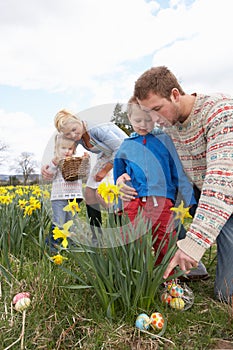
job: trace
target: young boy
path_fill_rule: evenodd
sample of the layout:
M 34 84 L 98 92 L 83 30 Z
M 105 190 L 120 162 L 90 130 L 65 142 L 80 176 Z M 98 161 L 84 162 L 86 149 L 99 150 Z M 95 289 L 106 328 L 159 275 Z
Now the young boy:
M 189 181 L 184 172 L 179 158 L 173 143 L 168 135 L 164 133 L 159 129 L 154 129 L 154 122 L 148 114 L 140 109 L 135 99 L 130 99 L 128 106 L 128 116 L 133 128 L 135 132 L 122 143 L 114 159 L 114 180 L 116 181 L 122 174 L 127 173 L 131 180 L 131 186 L 136 190 L 137 194 L 135 199 L 128 201 L 123 201 L 123 209 L 124 215 L 127 215 L 131 222 L 136 224 L 135 220 L 140 209 L 144 217 L 152 222 L 152 231 L 153 239 L 157 237 L 153 246 L 155 253 L 164 238 L 164 244 L 156 264 L 160 264 L 167 251 L 171 232 L 171 225 L 174 213 L 170 210 L 174 205 L 178 191 L 181 194 L 186 206 L 190 206 L 196 203 L 194 196 L 192 184 Z M 173 237 L 176 233 L 173 228 Z

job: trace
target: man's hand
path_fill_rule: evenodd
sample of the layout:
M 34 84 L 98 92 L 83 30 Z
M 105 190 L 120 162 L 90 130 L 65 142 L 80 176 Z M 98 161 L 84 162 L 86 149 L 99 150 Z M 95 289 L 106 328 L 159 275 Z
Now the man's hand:
M 41 172 L 42 176 L 44 179 L 45 180 L 52 180 L 54 175 L 54 174 L 49 171 L 48 172 L 49 165 L 44 165 L 43 167 L 42 165 Z
M 186 274 L 189 273 L 192 268 L 196 268 L 198 264 L 198 262 L 183 252 L 182 250 L 178 249 L 169 264 L 164 274 L 163 278 L 166 279 L 172 271 L 176 266 L 179 266 L 181 270 L 183 270 Z
M 135 198 L 136 195 L 137 197 L 137 193 L 136 190 L 132 187 L 125 184 L 127 182 L 131 180 L 130 176 L 126 173 L 125 173 L 118 177 L 118 178 L 116 182 L 117 185 L 120 186 L 120 190 L 123 194 L 121 197 L 123 201 L 129 201 Z

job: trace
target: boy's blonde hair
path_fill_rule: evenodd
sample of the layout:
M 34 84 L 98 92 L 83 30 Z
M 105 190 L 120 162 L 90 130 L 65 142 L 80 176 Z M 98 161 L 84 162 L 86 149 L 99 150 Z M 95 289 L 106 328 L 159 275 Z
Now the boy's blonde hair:
M 67 147 L 73 147 L 73 154 L 75 154 L 77 146 L 76 142 L 71 139 L 68 138 L 61 134 L 57 134 L 55 137 L 55 142 L 54 155 L 58 157 L 59 155 L 59 150 L 61 146 L 61 145 L 65 144 L 70 146 Z
M 133 113 L 133 108 L 135 109 L 138 105 L 138 109 L 140 109 L 140 106 L 136 98 L 137 97 L 132 96 L 129 100 L 127 106 L 127 114 L 129 119 L 131 119 L 131 117 Z
M 77 115 L 66 109 L 63 109 L 56 114 L 54 120 L 54 124 L 57 130 L 60 132 L 62 131 L 67 123 L 77 123 L 81 125 L 82 125 L 82 122 Z

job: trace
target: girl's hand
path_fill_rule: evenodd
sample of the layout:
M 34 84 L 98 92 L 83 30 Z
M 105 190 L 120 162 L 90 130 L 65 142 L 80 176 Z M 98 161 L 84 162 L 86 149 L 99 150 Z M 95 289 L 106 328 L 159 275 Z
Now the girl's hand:
M 52 180 L 54 175 L 52 172 L 48 171 L 49 167 L 49 165 L 44 165 L 43 167 L 42 165 L 41 172 L 42 176 L 44 179 L 45 180 Z

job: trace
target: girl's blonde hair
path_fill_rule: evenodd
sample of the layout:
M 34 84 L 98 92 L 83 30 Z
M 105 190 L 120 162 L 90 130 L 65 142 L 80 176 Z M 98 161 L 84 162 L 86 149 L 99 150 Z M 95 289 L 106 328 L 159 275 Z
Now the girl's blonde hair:
M 60 132 L 62 131 L 67 123 L 74 123 L 74 122 L 79 124 L 82 125 L 82 122 L 77 115 L 66 109 L 63 109 L 56 114 L 54 120 L 54 124 L 57 130 Z
M 76 142 L 71 139 L 65 137 L 64 135 L 60 134 L 56 134 L 55 139 L 54 155 L 57 156 L 59 156 L 59 148 L 60 148 L 62 144 L 67 144 L 72 147 L 74 148 L 73 154 L 75 154 L 77 146 Z

